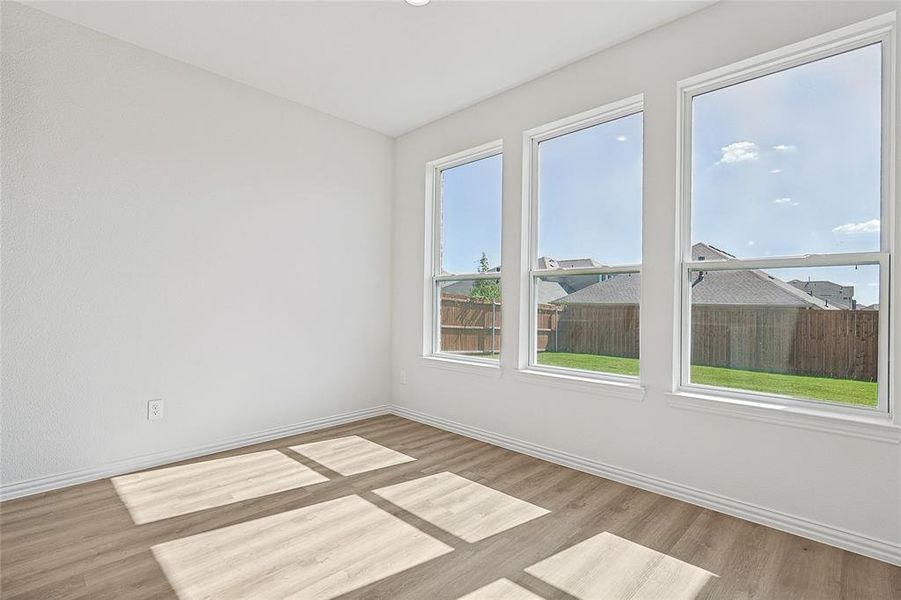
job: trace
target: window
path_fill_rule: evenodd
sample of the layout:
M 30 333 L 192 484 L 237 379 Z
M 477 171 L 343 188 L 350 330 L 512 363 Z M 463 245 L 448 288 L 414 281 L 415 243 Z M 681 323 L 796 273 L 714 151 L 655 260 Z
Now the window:
M 642 199 L 642 99 L 634 98 L 528 132 L 531 169 L 530 202 L 531 241 L 530 245 L 531 327 L 528 364 L 531 369 L 635 381 L 639 371 L 639 323 Z
M 887 410 L 889 264 L 891 237 L 888 149 L 891 143 L 883 107 L 889 92 L 886 76 L 886 30 L 819 44 L 768 63 L 707 79 L 699 78 L 683 83 L 683 184 L 681 386 L 782 404 L 818 404 L 838 410 Z
M 501 292 L 500 279 L 502 180 L 502 160 L 501 147 L 499 142 L 431 163 L 428 168 L 432 198 L 430 220 L 432 254 L 427 294 L 429 304 L 425 354 L 445 356 L 475 362 L 497 363 L 501 345 Z

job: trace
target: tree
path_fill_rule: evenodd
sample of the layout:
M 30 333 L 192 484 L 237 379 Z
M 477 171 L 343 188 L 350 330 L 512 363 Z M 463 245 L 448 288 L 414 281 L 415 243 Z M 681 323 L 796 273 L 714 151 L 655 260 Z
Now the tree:
M 469 294 L 470 298 L 495 302 L 500 301 L 501 293 L 499 280 L 476 280 Z M 479 261 L 478 273 L 486 273 L 491 270 L 486 253 L 483 252 Z

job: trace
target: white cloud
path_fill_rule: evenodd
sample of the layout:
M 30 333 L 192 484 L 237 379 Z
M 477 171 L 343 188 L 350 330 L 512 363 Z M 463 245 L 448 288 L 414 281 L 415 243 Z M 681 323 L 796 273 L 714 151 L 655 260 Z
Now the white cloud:
M 623 142 L 627 141 L 628 137 L 624 135 L 620 135 L 616 137 L 616 140 L 619 142 Z
M 756 143 L 748 141 L 740 141 L 728 145 L 721 148 L 722 155 L 717 164 L 726 163 L 734 163 L 752 160 L 757 160 L 759 156 L 759 148 Z
M 773 168 L 775 169 L 771 169 L 770 172 L 772 174 L 778 174 L 782 172 L 782 169 L 780 168 Z
M 773 145 L 773 149 L 781 152 L 793 152 L 797 150 L 797 146 L 793 145 L 783 144 L 779 144 L 774 146 Z
M 794 202 L 793 201 L 792 206 L 799 206 L 800 204 L 800 202 Z
M 867 233 L 876 233 L 880 231 L 880 222 L 877 218 L 869 221 L 858 223 L 847 223 L 832 229 L 832 233 L 847 235 Z
M 748 246 L 753 246 L 755 245 L 755 241 L 751 240 L 748 242 Z
M 780 197 L 782 198 L 777 198 L 773 200 L 774 205 L 775 204 L 784 204 L 789 203 L 793 200 L 789 197 Z

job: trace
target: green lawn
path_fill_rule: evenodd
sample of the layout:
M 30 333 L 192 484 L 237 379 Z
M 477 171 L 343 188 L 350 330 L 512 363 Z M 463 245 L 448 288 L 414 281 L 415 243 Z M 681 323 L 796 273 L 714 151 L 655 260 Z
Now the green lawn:
M 692 383 L 771 393 L 864 406 L 877 406 L 877 383 L 856 380 L 767 373 L 705 366 L 692 366 Z M 538 364 L 634 376 L 639 374 L 639 363 L 637 359 L 570 353 L 541 352 L 538 356 Z
M 603 372 L 621 375 L 637 376 L 639 372 L 639 363 L 638 359 L 596 355 L 558 352 L 540 352 L 538 356 L 538 363 L 544 365 Z

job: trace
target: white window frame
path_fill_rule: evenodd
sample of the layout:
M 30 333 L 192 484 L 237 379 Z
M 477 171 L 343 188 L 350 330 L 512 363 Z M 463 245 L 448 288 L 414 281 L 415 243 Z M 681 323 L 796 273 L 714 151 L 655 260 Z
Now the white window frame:
M 501 285 L 501 272 L 446 274 L 441 272 L 442 244 L 442 205 L 443 201 L 442 172 L 453 168 L 503 154 L 503 140 L 497 140 L 426 163 L 426 171 L 425 252 L 425 276 L 423 338 L 423 357 L 467 365 L 499 368 L 500 360 L 440 351 L 440 295 L 437 290 L 441 282 L 456 281 L 496 280 Z M 503 241 L 503 219 L 501 219 L 500 241 Z M 501 194 L 501 215 L 503 211 L 503 184 Z M 503 264 L 503 250 L 501 250 L 501 264 Z
M 894 220 L 893 207 L 895 199 L 894 175 L 895 111 L 895 17 L 891 14 L 878 17 L 753 58 L 678 82 L 679 126 L 678 157 L 678 185 L 680 212 L 678 237 L 680 241 L 678 271 L 679 304 L 676 358 L 674 366 L 674 392 L 701 395 L 705 398 L 744 401 L 777 407 L 816 411 L 848 416 L 881 415 L 891 418 L 892 400 L 890 374 L 892 333 L 890 325 L 894 308 L 891 301 L 891 283 L 893 279 Z M 691 252 L 692 154 L 692 100 L 696 96 L 867 46 L 882 43 L 882 109 L 881 218 L 880 250 L 872 252 L 817 254 L 783 257 L 693 261 Z M 880 265 L 879 353 L 877 370 L 878 402 L 875 408 L 857 406 L 691 383 L 691 315 L 689 275 L 692 269 L 712 270 L 855 266 Z
M 538 269 L 539 218 L 539 143 L 616 120 L 644 112 L 644 96 L 640 94 L 537 127 L 524 132 L 523 201 L 523 231 L 527 232 L 524 248 L 524 300 L 521 304 L 527 316 L 528 326 L 528 335 L 520 337 L 520 370 L 547 376 L 557 376 L 562 379 L 618 384 L 636 388 L 640 385 L 641 376 L 628 376 L 538 364 L 537 358 L 537 304 L 537 281 L 542 277 L 561 275 L 561 269 Z M 573 268 L 564 270 L 566 275 L 588 275 L 641 273 L 641 264 L 606 267 Z M 642 313 L 642 300 L 639 304 L 639 321 Z

